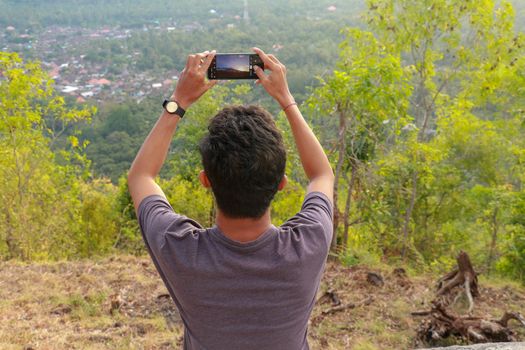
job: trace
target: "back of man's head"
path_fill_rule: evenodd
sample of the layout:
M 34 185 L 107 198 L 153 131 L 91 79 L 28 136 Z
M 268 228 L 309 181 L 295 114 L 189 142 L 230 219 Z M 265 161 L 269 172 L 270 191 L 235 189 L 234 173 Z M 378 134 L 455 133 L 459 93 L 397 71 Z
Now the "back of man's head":
M 278 189 L 279 184 L 284 175 L 286 162 L 286 152 L 282 137 L 271 115 L 265 109 L 251 104 L 250 106 L 227 106 L 212 118 L 208 127 L 209 133 L 200 141 L 200 149 L 204 170 L 210 182 L 218 207 L 225 216 L 232 218 L 259 218 L 265 213 Z

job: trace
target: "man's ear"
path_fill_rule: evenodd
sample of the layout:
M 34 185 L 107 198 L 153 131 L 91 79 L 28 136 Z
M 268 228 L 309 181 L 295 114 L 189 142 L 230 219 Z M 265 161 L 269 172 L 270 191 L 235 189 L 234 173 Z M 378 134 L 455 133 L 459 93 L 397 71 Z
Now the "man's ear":
M 202 185 L 206 188 L 210 188 L 211 186 L 211 184 L 204 170 L 201 170 L 198 177 Z
M 284 188 L 287 183 L 287 177 L 288 176 L 284 175 L 280 182 L 278 186 L 278 191 L 280 191 Z

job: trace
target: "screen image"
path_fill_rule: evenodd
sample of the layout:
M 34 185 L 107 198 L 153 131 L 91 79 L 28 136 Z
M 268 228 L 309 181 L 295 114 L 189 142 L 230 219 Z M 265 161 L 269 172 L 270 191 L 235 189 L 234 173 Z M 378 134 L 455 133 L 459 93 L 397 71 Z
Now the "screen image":
M 249 67 L 250 60 L 249 59 L 249 55 L 216 55 L 216 69 L 217 77 L 226 77 L 239 78 L 248 77 L 250 72 Z

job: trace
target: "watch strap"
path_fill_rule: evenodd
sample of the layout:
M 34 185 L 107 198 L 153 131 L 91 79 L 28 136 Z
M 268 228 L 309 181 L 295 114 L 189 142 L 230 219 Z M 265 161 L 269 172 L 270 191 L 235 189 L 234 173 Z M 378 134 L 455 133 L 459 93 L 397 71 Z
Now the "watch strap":
M 179 105 L 178 107 L 174 114 L 178 115 L 180 118 L 184 118 L 183 117 L 186 111 L 181 107 Z

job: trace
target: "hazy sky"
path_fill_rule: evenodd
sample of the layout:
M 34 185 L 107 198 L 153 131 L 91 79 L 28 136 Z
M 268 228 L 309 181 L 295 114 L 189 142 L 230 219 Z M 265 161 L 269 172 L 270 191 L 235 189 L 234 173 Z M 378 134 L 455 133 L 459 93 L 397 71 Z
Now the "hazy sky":
M 231 68 L 235 69 L 239 71 L 248 72 L 249 70 L 249 56 L 243 55 L 228 55 L 222 56 L 217 56 L 216 66 L 218 70 L 225 68 Z

